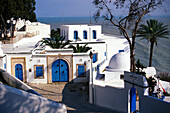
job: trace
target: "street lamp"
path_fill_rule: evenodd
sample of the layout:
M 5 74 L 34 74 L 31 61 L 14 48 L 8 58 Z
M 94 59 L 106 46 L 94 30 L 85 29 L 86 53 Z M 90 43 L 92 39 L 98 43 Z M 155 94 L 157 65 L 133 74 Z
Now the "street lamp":
M 92 82 L 92 104 L 94 104 L 94 90 L 93 77 L 93 65 L 92 67 L 93 59 L 93 54 L 90 50 L 89 58 L 90 56 L 91 62 L 91 74 L 92 80 L 91 78 Z

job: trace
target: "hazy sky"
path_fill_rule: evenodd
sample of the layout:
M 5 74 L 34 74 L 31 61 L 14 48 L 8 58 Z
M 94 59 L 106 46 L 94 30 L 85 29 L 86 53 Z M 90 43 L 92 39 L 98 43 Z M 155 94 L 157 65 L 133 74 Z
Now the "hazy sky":
M 69 17 L 85 17 L 90 15 L 89 12 L 90 12 L 90 10 L 93 15 L 96 10 L 96 9 L 92 2 L 94 0 L 35 0 L 36 2 L 36 13 L 37 17 Z M 170 15 L 170 0 L 166 0 L 166 3 L 164 5 L 167 10 L 165 14 L 164 8 L 159 9 L 153 12 L 152 15 Z M 118 12 L 117 15 L 119 14 Z

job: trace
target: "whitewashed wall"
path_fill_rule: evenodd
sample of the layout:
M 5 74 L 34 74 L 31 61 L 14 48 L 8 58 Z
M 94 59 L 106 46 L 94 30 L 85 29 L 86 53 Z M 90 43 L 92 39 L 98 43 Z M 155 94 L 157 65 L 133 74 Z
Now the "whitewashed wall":
M 50 25 L 46 24 L 36 23 L 30 25 L 26 25 L 26 32 L 33 33 L 37 34 L 38 36 L 38 34 L 41 35 L 49 36 L 51 34 L 51 30 Z
M 107 59 L 109 59 L 114 55 L 120 52 L 118 51 L 120 50 L 124 50 L 126 52 L 130 51 L 129 50 L 128 42 L 127 44 L 126 41 L 127 43 L 126 39 L 122 38 L 119 38 L 114 36 L 108 35 L 103 35 L 103 33 L 100 40 L 105 42 L 107 45 L 106 49 L 107 47 Z
M 90 58 L 88 53 L 74 53 L 73 56 L 73 76 L 74 82 L 87 82 L 89 77 L 90 67 L 91 69 L 90 65 L 91 67 L 90 63 L 91 64 Z M 77 64 L 85 64 L 86 66 L 86 77 L 77 77 L 77 69 L 76 71 L 77 67 Z
M 47 83 L 47 61 L 46 56 L 32 56 L 32 60 L 30 61 L 29 59 L 28 63 L 29 62 L 27 70 L 31 69 L 32 71 L 31 72 L 27 71 L 27 82 L 30 83 Z M 34 65 L 44 65 L 44 78 L 43 79 L 39 79 L 34 77 L 35 76 L 34 73 L 35 75 L 34 69 Z
M 95 30 L 96 30 L 96 36 L 97 40 L 99 38 L 101 37 L 101 26 L 95 25 L 89 26 L 91 25 L 64 25 L 59 28 L 61 28 L 61 32 L 62 36 L 66 36 L 66 35 L 68 31 L 68 39 L 74 41 L 74 31 L 78 31 L 78 37 L 83 41 L 95 41 L 96 39 L 91 39 L 93 38 L 93 34 L 92 31 Z M 87 39 L 83 39 L 83 31 L 86 30 L 87 32 Z

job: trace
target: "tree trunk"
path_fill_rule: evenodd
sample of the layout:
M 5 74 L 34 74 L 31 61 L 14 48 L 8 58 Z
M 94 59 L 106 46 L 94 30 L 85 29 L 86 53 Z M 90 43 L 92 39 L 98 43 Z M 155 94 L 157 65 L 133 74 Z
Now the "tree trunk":
M 131 67 L 130 65 L 130 71 L 134 73 L 136 73 L 136 69 L 135 58 L 134 51 L 134 47 L 131 47 L 130 52 L 130 59 L 131 65 L 130 63 Z
M 2 40 L 2 24 L 1 22 L 0 32 L 1 31 L 0 37 Z
M 152 58 L 153 52 L 154 42 L 151 42 L 150 51 L 149 66 L 150 68 L 152 65 Z

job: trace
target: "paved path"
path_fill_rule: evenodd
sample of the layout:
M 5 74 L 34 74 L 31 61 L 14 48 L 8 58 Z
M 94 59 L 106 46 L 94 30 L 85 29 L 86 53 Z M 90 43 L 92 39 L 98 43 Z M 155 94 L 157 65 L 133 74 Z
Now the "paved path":
M 30 86 L 39 93 L 43 96 L 49 99 L 59 102 L 64 103 L 67 107 L 68 113 L 119 113 L 112 110 L 101 107 L 94 105 L 90 104 L 88 101 L 88 83 L 54 83 L 52 84 L 27 84 Z

